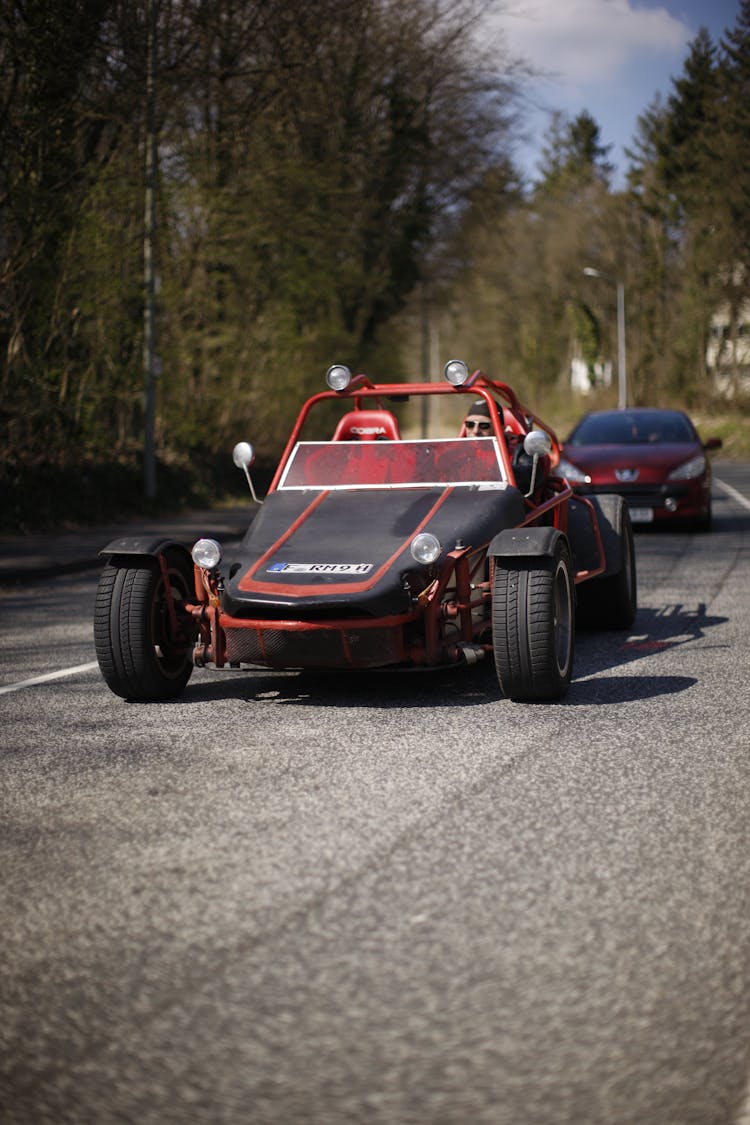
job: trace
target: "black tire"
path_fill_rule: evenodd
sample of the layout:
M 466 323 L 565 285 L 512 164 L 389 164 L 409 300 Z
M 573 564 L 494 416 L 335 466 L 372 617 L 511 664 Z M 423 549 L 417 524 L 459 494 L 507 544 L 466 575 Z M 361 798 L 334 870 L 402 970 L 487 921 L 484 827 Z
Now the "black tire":
M 492 589 L 492 620 L 494 659 L 499 682 L 504 694 L 513 701 L 549 700 L 561 698 L 567 691 L 571 680 L 574 654 L 575 602 L 571 557 L 566 540 L 561 535 L 555 543 L 552 554 L 528 558 L 497 558 L 494 565 Z
M 697 518 L 693 524 L 693 530 L 701 534 L 710 532 L 712 527 L 712 503 L 710 499 L 706 511 L 703 516 Z
M 637 584 L 634 535 L 627 505 L 622 497 L 613 495 L 597 497 L 600 528 L 605 546 L 607 570 L 603 576 L 581 583 L 578 587 L 578 624 L 585 628 L 605 630 L 627 630 L 633 625 L 637 610 Z
M 146 701 L 172 699 L 180 695 L 192 673 L 192 642 L 178 645 L 171 638 L 164 579 L 157 559 L 132 558 L 124 565 L 109 564 L 103 570 L 98 586 L 95 605 L 94 631 L 95 649 L 102 675 L 112 691 L 123 698 Z M 167 551 L 165 555 L 171 592 L 177 609 L 192 597 L 193 565 L 177 551 Z

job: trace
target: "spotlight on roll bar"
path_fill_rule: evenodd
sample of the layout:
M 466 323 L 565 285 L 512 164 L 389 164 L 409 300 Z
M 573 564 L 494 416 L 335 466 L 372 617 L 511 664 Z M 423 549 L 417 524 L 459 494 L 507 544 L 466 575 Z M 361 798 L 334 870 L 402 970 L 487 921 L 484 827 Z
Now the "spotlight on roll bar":
M 349 368 L 343 365 L 332 365 L 328 370 L 326 374 L 326 382 L 330 389 L 340 392 L 346 390 L 350 383 L 352 378 L 351 372 Z
M 460 360 L 451 360 L 444 366 L 444 377 L 448 383 L 454 386 L 462 386 L 467 382 L 470 373 L 467 364 Z

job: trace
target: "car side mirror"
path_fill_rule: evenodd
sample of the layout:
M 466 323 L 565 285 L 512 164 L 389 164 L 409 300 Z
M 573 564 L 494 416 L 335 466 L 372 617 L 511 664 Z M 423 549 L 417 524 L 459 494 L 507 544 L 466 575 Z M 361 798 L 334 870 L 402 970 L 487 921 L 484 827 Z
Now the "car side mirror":
M 718 449 L 723 446 L 723 440 L 718 437 L 712 437 L 703 443 L 704 450 L 708 451 Z

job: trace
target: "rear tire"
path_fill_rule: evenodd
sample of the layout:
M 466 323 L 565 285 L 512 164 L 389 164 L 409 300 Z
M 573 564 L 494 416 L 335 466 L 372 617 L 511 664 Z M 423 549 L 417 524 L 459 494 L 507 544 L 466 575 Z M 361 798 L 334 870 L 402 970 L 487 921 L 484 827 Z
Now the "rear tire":
M 628 507 L 621 496 L 607 496 L 598 497 L 599 518 L 607 559 L 607 570 L 615 572 L 581 583 L 578 587 L 578 624 L 584 628 L 622 630 L 629 629 L 633 623 L 637 612 L 637 587 L 634 537 Z
M 492 588 L 492 619 L 494 660 L 500 686 L 507 697 L 514 701 L 559 699 L 567 692 L 571 680 L 574 652 L 575 603 L 571 556 L 565 539 L 560 536 L 551 555 L 531 558 L 496 558 L 494 564 Z
M 98 586 L 95 605 L 94 634 L 96 654 L 103 677 L 112 691 L 123 698 L 138 700 L 162 700 L 175 698 L 181 694 L 192 672 L 192 642 L 176 643 L 171 632 L 165 583 L 157 559 L 132 558 L 124 567 L 111 563 L 104 568 Z M 178 551 L 166 551 L 165 556 L 171 593 L 179 618 L 181 605 L 192 598 L 192 566 Z

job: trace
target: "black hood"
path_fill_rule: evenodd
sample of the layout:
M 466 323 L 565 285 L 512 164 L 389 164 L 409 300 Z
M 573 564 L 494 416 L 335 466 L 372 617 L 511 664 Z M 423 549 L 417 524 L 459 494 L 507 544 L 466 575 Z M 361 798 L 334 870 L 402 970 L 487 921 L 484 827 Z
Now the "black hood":
M 448 487 L 425 488 L 280 491 L 269 495 L 234 557 L 226 559 L 228 577 L 223 603 L 224 612 L 237 617 L 308 617 L 312 615 L 380 616 L 406 612 L 411 606 L 403 575 L 419 569 L 408 549 L 418 531 L 429 531 L 439 539 L 446 554 L 460 541 L 466 546 L 484 547 L 496 532 L 522 521 L 524 508 L 521 495 L 515 488 Z

